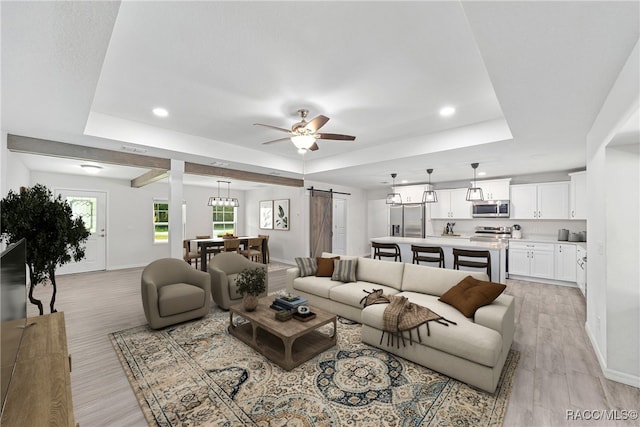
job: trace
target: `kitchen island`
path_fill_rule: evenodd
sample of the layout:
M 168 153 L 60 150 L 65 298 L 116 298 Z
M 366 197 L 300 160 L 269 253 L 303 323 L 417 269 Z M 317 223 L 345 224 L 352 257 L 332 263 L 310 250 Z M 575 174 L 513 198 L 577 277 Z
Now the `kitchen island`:
M 445 259 L 445 268 L 453 269 L 453 248 L 473 250 L 489 250 L 491 258 L 492 281 L 505 284 L 507 276 L 507 252 L 508 244 L 503 242 L 488 242 L 472 241 L 467 237 L 433 237 L 421 238 L 399 237 L 385 236 L 371 239 L 369 241 L 383 243 L 397 243 L 400 249 L 403 262 L 412 263 L 412 257 L 411 245 L 436 246 L 442 247 Z M 469 268 L 461 267 L 461 271 Z M 371 255 L 373 258 L 373 249 Z M 429 265 L 427 262 L 423 265 Z

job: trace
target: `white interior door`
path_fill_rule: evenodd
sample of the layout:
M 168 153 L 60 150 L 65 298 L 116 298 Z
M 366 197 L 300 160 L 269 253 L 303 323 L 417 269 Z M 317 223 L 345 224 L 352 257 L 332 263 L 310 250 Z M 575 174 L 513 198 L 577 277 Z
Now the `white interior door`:
M 105 270 L 106 266 L 106 193 L 102 192 L 98 192 L 77 190 L 55 190 L 55 197 L 59 195 L 70 204 L 75 217 L 82 217 L 87 228 L 91 233 L 85 244 L 85 258 L 78 262 L 71 262 L 62 266 L 57 269 L 56 274 L 66 274 L 92 271 Z
M 332 247 L 332 251 L 337 254 L 346 254 L 346 199 L 333 198 L 333 224 Z

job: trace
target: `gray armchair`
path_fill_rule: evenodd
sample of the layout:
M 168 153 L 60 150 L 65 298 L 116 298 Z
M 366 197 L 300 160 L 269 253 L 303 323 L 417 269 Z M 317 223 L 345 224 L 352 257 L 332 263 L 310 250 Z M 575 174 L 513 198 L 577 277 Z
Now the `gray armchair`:
M 208 269 L 211 280 L 211 291 L 214 302 L 224 310 L 228 310 L 230 306 L 241 302 L 243 296 L 238 293 L 235 281 L 238 274 L 246 268 L 262 268 L 268 273 L 267 265 L 260 263 L 252 262 L 240 254 L 228 252 L 224 252 L 214 256 L 208 265 Z M 265 296 L 268 292 L 268 274 L 265 274 L 265 287 L 266 291 L 259 296 Z
M 196 270 L 183 260 L 174 258 L 164 258 L 152 262 L 143 270 L 141 280 L 141 291 L 144 313 L 150 327 L 154 329 L 158 329 L 174 324 L 205 316 L 210 310 L 210 279 L 208 273 Z

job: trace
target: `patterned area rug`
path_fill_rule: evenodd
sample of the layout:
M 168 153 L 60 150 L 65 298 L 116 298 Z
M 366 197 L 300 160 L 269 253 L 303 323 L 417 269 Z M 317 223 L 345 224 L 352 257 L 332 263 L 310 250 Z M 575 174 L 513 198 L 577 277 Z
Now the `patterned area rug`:
M 342 319 L 338 323 L 338 344 L 288 373 L 227 333 L 229 314 L 217 311 L 202 319 L 157 331 L 150 330 L 146 325 L 114 333 L 110 337 L 149 424 L 153 426 L 242 426 L 246 425 L 277 426 L 502 426 L 519 353 L 511 350 L 496 392 L 491 394 L 469 387 L 465 384 L 362 343 L 360 339 L 361 325 Z

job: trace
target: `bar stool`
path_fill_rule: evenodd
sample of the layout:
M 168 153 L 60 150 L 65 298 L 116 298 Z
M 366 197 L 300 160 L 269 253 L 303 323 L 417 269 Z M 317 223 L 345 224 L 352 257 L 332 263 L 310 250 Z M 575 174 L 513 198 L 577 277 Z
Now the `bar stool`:
M 401 256 L 400 249 L 398 245 L 394 243 L 384 243 L 372 242 L 372 246 L 374 249 L 374 259 L 377 257 L 381 261 L 382 257 L 389 258 L 393 257 L 394 261 L 398 261 L 402 262 Z
M 442 247 L 425 246 L 415 245 L 411 245 L 411 249 L 413 254 L 412 264 L 420 264 L 420 261 L 431 263 L 438 263 L 439 268 L 445 268 L 444 257 L 444 253 Z M 438 256 L 434 256 L 424 255 L 422 254 L 438 254 Z
M 459 270 L 460 265 L 461 266 L 486 269 L 487 274 L 491 281 L 491 259 L 489 251 L 473 250 L 459 249 L 453 248 L 454 264 L 453 269 Z M 475 261 L 467 259 L 462 259 L 459 257 L 468 258 L 484 258 L 484 261 Z

